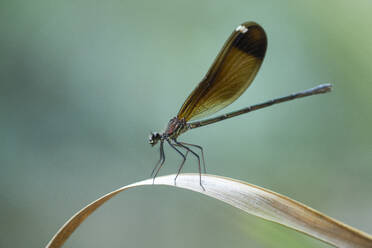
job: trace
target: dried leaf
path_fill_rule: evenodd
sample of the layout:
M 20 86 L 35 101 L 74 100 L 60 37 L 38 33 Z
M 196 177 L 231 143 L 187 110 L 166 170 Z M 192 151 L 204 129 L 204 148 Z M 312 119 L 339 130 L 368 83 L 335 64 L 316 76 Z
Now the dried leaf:
M 170 175 L 156 178 L 154 185 L 167 185 L 187 189 L 204 194 L 227 203 L 231 205 L 261 218 L 278 223 L 309 235 L 337 247 L 372 247 L 372 236 L 337 221 L 317 211 L 289 198 L 263 188 L 240 181 L 223 177 L 211 175 L 203 175 L 202 179 L 205 191 L 199 186 L 199 174 L 182 174 L 177 180 L 177 185 L 174 185 L 174 179 L 175 175 Z M 55 235 L 46 247 L 61 247 L 68 238 L 83 221 L 99 207 L 114 196 L 121 192 L 134 187 L 149 185 L 153 185 L 152 179 L 149 179 L 126 186 L 125 186 L 103 196 L 85 207 L 68 220 Z

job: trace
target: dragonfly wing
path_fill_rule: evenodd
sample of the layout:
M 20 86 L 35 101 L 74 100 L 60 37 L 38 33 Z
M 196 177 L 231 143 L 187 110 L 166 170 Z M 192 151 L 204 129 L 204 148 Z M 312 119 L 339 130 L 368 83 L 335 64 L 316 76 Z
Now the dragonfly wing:
M 267 40 L 266 35 L 262 27 L 253 22 L 246 22 L 239 26 L 231 35 L 228 39 L 204 78 L 188 97 L 182 106 L 177 116 L 180 119 L 184 118 L 187 121 L 211 115 L 224 108 L 236 100 L 249 86 L 253 80 L 261 65 L 265 55 L 267 44 Z

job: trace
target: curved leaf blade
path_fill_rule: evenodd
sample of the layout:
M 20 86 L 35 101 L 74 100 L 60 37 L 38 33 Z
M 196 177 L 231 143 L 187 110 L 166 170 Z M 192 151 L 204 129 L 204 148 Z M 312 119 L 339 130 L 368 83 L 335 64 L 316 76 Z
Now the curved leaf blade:
M 278 223 L 301 232 L 337 247 L 372 247 L 372 236 L 333 219 L 315 210 L 289 198 L 266 189 L 257 186 L 233 179 L 211 175 L 203 175 L 202 180 L 205 191 L 199 186 L 199 174 L 181 174 L 177 181 L 177 185 L 174 185 L 174 179 L 175 175 L 170 175 L 156 178 L 154 185 L 164 185 L 173 186 L 186 189 L 204 194 L 227 203 L 246 212 L 270 221 Z M 70 236 L 86 218 L 107 201 L 121 192 L 131 188 L 140 186 L 153 185 L 152 179 L 149 179 L 122 187 L 105 195 L 83 208 L 66 222 L 55 235 L 46 247 L 61 247 Z

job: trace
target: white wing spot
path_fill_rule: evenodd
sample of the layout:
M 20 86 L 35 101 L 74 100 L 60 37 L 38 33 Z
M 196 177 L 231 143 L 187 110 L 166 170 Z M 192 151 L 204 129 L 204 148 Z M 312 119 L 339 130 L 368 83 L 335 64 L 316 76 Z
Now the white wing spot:
M 236 29 L 235 31 L 243 33 L 246 33 L 248 30 L 249 29 L 242 25 L 239 25 Z

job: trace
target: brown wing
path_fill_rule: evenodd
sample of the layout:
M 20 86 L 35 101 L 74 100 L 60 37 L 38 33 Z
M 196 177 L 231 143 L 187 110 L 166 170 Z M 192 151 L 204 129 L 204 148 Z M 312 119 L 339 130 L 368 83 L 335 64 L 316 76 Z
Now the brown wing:
M 188 97 L 181 108 L 177 116 L 180 119 L 184 118 L 187 121 L 207 116 L 215 113 L 233 102 L 246 90 L 253 80 L 262 63 L 266 51 L 267 43 L 266 35 L 262 27 L 253 22 L 246 22 L 239 26 L 231 35 L 218 55 L 213 64 L 204 78 Z

